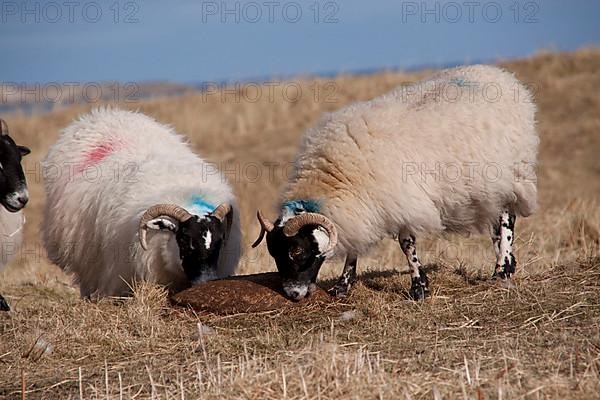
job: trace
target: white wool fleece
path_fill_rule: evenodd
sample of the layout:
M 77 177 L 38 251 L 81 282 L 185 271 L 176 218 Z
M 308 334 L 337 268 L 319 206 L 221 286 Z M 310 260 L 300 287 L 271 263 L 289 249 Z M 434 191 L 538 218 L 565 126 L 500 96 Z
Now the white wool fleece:
M 512 74 L 496 67 L 478 65 L 445 70 L 425 81 L 399 88 L 370 101 L 356 103 L 324 116 L 315 127 L 307 131 L 296 159 L 295 175 L 283 193 L 283 201 L 310 200 L 319 203 L 321 213 L 333 220 L 339 231 L 338 255 L 353 253 L 359 255 L 384 237 L 397 235 L 401 230 L 417 233 L 443 230 L 463 233 L 487 231 L 506 206 L 520 216 L 527 216 L 535 211 L 537 194 L 535 167 L 539 140 L 535 128 L 535 105 L 529 92 Z
M 83 296 L 96 295 L 121 295 L 128 292 L 130 284 L 137 280 L 147 280 L 177 288 L 186 280 L 179 258 L 179 250 L 173 234 L 161 231 L 148 236 L 149 250 L 144 252 L 139 243 L 137 233 L 140 217 L 150 206 L 160 203 L 176 204 L 195 214 L 208 213 L 221 203 L 230 203 L 234 209 L 234 218 L 228 242 L 221 251 L 217 276 L 228 276 L 234 272 L 240 256 L 240 223 L 233 192 L 222 175 L 207 167 L 207 163 L 192 152 L 188 144 L 172 129 L 143 114 L 115 109 L 97 109 L 75 121 L 62 132 L 56 144 L 52 146 L 44 162 L 45 186 L 47 197 L 43 230 L 44 239 L 50 258 L 63 269 L 74 274 Z

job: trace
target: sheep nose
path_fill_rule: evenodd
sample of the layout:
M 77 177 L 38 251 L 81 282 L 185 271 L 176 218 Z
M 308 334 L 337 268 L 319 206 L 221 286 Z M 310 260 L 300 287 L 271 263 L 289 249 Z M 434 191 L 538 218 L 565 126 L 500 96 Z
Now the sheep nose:
M 16 199 L 22 206 L 25 206 L 27 203 L 29 199 L 28 192 L 26 191 L 24 191 L 19 193 Z
M 306 296 L 308 292 L 308 285 L 301 283 L 295 282 L 291 284 L 289 283 L 284 283 L 284 291 L 288 298 L 292 299 L 292 300 L 296 301 L 300 300 Z
M 307 294 L 307 288 L 301 287 L 297 287 L 299 288 L 289 288 L 286 292 L 289 298 L 290 297 L 293 301 L 298 301 L 304 298 Z

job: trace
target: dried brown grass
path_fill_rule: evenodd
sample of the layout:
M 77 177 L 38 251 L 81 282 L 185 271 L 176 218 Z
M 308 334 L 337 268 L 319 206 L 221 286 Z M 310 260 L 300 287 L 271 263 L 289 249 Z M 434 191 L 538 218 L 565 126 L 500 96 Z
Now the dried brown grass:
M 492 258 L 488 237 L 422 238 L 419 248 L 429 266 L 434 293 L 423 305 L 407 301 L 408 279 L 399 247 L 390 239 L 360 261 L 361 279 L 351 297 L 340 306 L 322 309 L 318 307 L 224 317 L 200 315 L 169 307 L 163 290 L 149 285 L 139 285 L 133 298 L 88 302 L 80 299 L 69 278 L 44 258 L 39 239 L 43 195 L 39 162 L 61 128 L 89 106 L 75 106 L 48 114 L 4 116 L 18 142 L 32 146 L 33 154 L 26 160 L 32 200 L 27 209 L 27 245 L 20 258 L 0 274 L 0 290 L 10 302 L 14 311 L 0 316 L 0 398 L 21 398 L 23 383 L 26 399 L 51 398 L 273 398 L 446 398 L 596 398 L 600 388 L 600 212 L 598 205 L 600 190 L 600 95 L 600 51 L 591 49 L 571 53 L 538 55 L 528 59 L 503 63 L 524 81 L 536 84 L 541 142 L 539 170 L 540 212 L 530 219 L 517 221 L 518 271 L 515 289 L 508 290 L 489 280 Z M 341 76 L 335 79 L 337 104 L 315 101 L 308 87 L 314 80 L 300 79 L 305 95 L 295 104 L 276 96 L 272 103 L 265 96 L 258 102 L 226 100 L 194 94 L 124 106 L 141 109 L 187 134 L 197 151 L 233 171 L 239 164 L 241 173 L 228 175 L 241 201 L 244 243 L 250 243 L 258 232 L 253 211 L 276 204 L 277 190 L 284 181 L 283 167 L 292 160 L 301 133 L 323 113 L 354 100 L 370 98 L 401 83 L 421 78 L 423 74 L 383 73 L 373 76 Z M 239 273 L 273 270 L 273 265 L 263 248 L 258 251 L 247 250 Z M 272 180 L 264 167 L 261 179 L 255 182 L 242 172 L 245 165 L 279 162 Z M 29 351 L 40 338 L 51 346 L 51 352 Z M 323 278 L 332 278 L 341 266 L 334 261 L 325 268 Z M 315 80 L 323 87 L 327 80 Z

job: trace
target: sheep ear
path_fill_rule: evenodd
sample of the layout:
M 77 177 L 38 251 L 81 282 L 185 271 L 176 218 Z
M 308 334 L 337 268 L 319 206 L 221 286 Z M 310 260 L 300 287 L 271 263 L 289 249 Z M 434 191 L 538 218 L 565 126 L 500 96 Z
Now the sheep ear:
M 24 146 L 18 146 L 18 148 L 20 152 L 21 156 L 25 156 L 31 153 L 31 151 L 28 147 Z
M 178 229 L 178 223 L 172 218 L 165 216 L 161 216 L 151 220 L 146 223 L 146 227 L 149 229 L 158 230 L 168 230 L 175 233 Z

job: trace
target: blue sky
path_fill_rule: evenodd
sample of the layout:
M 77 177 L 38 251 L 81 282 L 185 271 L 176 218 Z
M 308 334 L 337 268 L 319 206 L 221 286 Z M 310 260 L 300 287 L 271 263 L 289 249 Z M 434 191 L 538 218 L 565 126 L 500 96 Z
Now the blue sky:
M 231 81 L 263 77 L 358 71 L 387 68 L 407 68 L 423 65 L 438 65 L 525 56 L 540 50 L 570 50 L 585 46 L 600 45 L 600 2 L 594 0 L 424 1 L 361 1 L 357 0 L 317 1 L 195 1 L 191 0 L 147 1 L 18 1 L 2 0 L 0 7 L 0 82 L 82 82 L 116 80 L 123 82 L 157 80 L 187 83 L 226 80 Z

